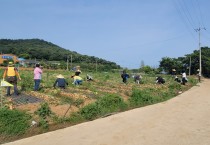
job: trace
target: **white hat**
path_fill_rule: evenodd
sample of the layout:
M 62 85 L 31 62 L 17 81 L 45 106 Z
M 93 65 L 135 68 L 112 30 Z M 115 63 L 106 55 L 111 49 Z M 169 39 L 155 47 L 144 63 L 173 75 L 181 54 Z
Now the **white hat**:
M 64 78 L 64 76 L 60 74 L 57 76 L 55 77 L 59 78 Z

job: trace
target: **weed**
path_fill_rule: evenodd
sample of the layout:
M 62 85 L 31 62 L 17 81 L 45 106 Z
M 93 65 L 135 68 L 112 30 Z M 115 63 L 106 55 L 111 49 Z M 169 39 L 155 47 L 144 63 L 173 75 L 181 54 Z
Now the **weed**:
M 74 102 L 73 98 L 69 97 L 61 97 L 61 100 L 62 104 L 73 104 Z
M 86 119 L 88 120 L 92 120 L 104 115 L 108 113 L 119 111 L 125 110 L 127 109 L 127 105 L 123 100 L 122 98 L 116 95 L 109 95 L 111 94 L 104 96 L 99 98 L 96 102 L 88 105 L 82 108 L 81 109 L 79 113 Z
M 49 126 L 48 122 L 47 117 L 51 117 L 49 116 L 53 114 L 48 104 L 49 103 L 44 102 L 46 103 L 42 103 L 40 107 L 36 112 L 35 110 L 35 114 L 37 114 L 40 118 L 39 125 L 44 129 L 48 129 Z
M 89 104 L 86 106 L 82 108 L 81 109 L 79 112 L 80 115 L 81 113 L 81 116 L 88 120 L 92 120 L 97 118 L 100 113 L 100 109 L 99 111 L 97 104 L 96 106 L 96 103 L 93 103 Z
M 1 108 L 0 111 L 0 134 L 3 135 L 17 135 L 24 134 L 29 127 L 30 123 L 29 121 L 31 118 L 31 116 L 25 112 L 20 111 L 16 110 L 10 110 L 6 108 Z
M 74 103 L 75 106 L 80 107 L 80 105 L 84 104 L 84 99 L 80 98 L 79 98 L 75 100 Z
M 131 107 L 138 107 L 143 106 L 145 105 L 154 103 L 154 101 L 152 95 L 152 91 L 148 89 L 142 90 L 134 89 L 132 92 L 132 94 L 130 98 L 129 99 L 129 100 Z
M 106 115 L 104 114 L 114 112 L 118 111 L 125 110 L 125 108 L 127 108 L 127 106 L 121 97 L 117 95 L 112 94 L 108 94 L 108 95 L 102 97 L 97 100 L 96 103 L 98 107 L 100 110 L 100 115 Z
M 84 120 L 84 119 L 81 114 L 77 112 L 73 112 L 72 115 L 71 113 L 69 118 L 67 118 L 68 121 L 72 123 L 77 123 L 85 121 Z

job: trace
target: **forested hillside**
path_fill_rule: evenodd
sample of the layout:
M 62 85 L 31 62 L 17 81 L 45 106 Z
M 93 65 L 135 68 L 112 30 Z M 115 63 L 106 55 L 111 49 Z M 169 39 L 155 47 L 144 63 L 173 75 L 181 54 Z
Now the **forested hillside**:
M 75 63 L 90 64 L 95 64 L 96 62 L 100 65 L 103 65 L 103 68 L 110 69 L 115 69 L 120 68 L 120 66 L 113 62 L 102 59 L 92 56 L 82 55 L 74 51 L 71 51 L 60 47 L 54 44 L 53 43 L 38 39 L 20 39 L 16 40 L 6 39 L 0 39 L 0 52 L 4 54 L 11 53 L 23 58 L 28 59 L 46 60 L 49 61 L 66 61 L 68 57 L 70 60 L 70 56 L 72 58 L 72 62 Z

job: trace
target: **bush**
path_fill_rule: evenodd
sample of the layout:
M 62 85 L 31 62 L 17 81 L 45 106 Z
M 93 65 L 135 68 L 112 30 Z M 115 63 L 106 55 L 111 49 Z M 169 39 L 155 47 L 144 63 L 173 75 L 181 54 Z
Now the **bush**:
M 198 79 L 190 78 L 189 77 L 188 82 L 194 86 L 198 83 Z
M 181 90 L 181 83 L 175 82 L 175 81 L 171 83 L 170 83 L 168 87 L 170 91 L 171 90 Z
M 37 114 L 40 118 L 39 125 L 44 129 L 48 129 L 49 128 L 49 124 L 47 118 L 47 117 L 51 117 L 49 116 L 53 114 L 53 113 L 50 108 L 48 104 L 49 103 L 44 102 L 46 103 L 42 103 L 40 107 L 36 112 L 35 110 L 35 114 Z
M 100 98 L 99 99 L 96 103 L 96 104 L 100 110 L 100 115 L 105 115 L 105 114 L 117 111 L 125 110 L 127 107 L 127 106 L 121 97 L 120 97 L 116 95 L 111 94 Z
M 81 117 L 83 117 L 88 120 L 92 120 L 97 118 L 100 113 L 97 105 L 95 104 L 97 103 L 94 103 L 90 104 L 82 108 L 79 113 L 83 116 Z
M 88 120 L 92 120 L 104 115 L 112 112 L 125 110 L 127 108 L 127 104 L 124 102 L 122 98 L 116 95 L 107 95 L 100 98 L 94 103 L 88 105 L 84 107 L 80 110 L 80 113 L 84 118 Z
M 131 107 L 138 107 L 143 106 L 149 104 L 151 104 L 155 102 L 152 96 L 152 90 L 147 89 L 143 90 L 134 89 L 132 92 L 132 94 L 130 98 L 129 99 L 129 100 Z
M 0 111 L 0 134 L 5 135 L 17 135 L 24 134 L 30 125 L 30 122 L 31 116 L 25 112 L 20 111 L 16 110 L 10 110 L 6 108 L 1 108 Z
M 77 113 L 78 112 L 73 112 L 68 119 L 68 121 L 70 121 L 72 123 L 78 123 L 84 121 L 84 119 L 81 114 Z

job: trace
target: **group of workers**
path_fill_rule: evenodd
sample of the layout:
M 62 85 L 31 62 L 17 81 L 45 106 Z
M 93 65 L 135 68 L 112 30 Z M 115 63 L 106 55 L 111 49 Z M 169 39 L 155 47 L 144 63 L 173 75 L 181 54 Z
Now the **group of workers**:
M 14 66 L 13 62 L 9 62 L 8 65 L 8 66 L 5 70 L 3 75 L 3 79 L 7 78 L 6 79 L 6 81 L 14 86 L 14 95 L 17 96 L 18 94 L 17 83 L 17 79 L 21 80 L 21 78 L 18 72 L 18 69 L 15 67 Z M 34 91 L 38 91 L 39 89 L 40 84 L 42 76 L 43 71 L 41 66 L 39 65 L 41 64 L 36 64 L 34 70 Z M 60 74 L 55 77 L 57 77 L 53 85 L 54 88 L 58 87 L 64 89 L 65 89 L 68 84 L 63 75 Z M 80 78 L 80 75 L 81 73 L 80 66 L 76 66 L 75 69 L 75 74 L 70 77 L 73 78 L 73 83 L 71 84 L 77 85 L 81 85 L 83 81 L 81 76 Z M 173 72 L 173 76 L 175 76 L 175 81 L 183 84 L 184 86 L 187 81 L 186 73 L 183 70 L 182 75 L 182 79 L 180 80 Z M 122 81 L 123 83 L 127 84 L 128 78 L 130 78 L 129 74 L 127 74 L 125 70 L 124 70 L 121 75 Z M 139 74 L 135 74 L 134 76 L 133 74 L 134 82 L 137 84 L 139 84 L 142 78 L 143 77 Z M 165 79 L 160 76 L 156 77 L 156 83 L 159 84 L 163 84 L 165 83 Z M 94 79 L 88 73 L 86 77 L 87 81 L 91 81 Z M 11 96 L 10 90 L 11 88 L 9 85 L 7 88 L 7 96 Z
M 188 80 L 186 75 L 185 71 L 182 71 L 182 77 L 180 80 L 177 75 L 174 74 L 177 74 L 173 71 L 172 75 L 176 78 L 173 80 L 184 85 L 186 84 Z M 122 82 L 126 84 L 129 77 L 130 77 L 129 74 L 128 75 L 124 69 L 121 75 L 122 81 Z M 139 84 L 142 78 L 143 77 L 139 74 L 135 74 L 134 76 L 133 74 L 134 82 L 137 84 Z M 165 83 L 165 79 L 163 77 L 159 76 L 157 76 L 156 79 L 156 84 L 163 84 Z
M 18 96 L 19 94 L 17 86 L 17 81 L 18 79 L 21 80 L 21 78 L 19 74 L 18 69 L 15 67 L 13 62 L 9 62 L 8 65 L 8 66 L 5 70 L 3 74 L 3 80 L 5 80 L 10 84 L 14 86 L 14 96 Z M 42 77 L 42 73 L 43 73 L 42 67 L 40 64 L 36 64 L 33 73 L 34 71 L 34 91 L 38 91 L 39 90 Z M 65 89 L 68 84 L 68 83 L 62 74 L 60 74 L 56 76 L 56 79 L 53 85 L 54 88 L 58 87 L 59 88 Z M 82 77 L 80 77 L 81 72 L 80 67 L 81 66 L 76 66 L 75 74 L 70 77 L 73 78 L 73 83 L 71 84 L 77 85 L 81 85 L 83 80 L 82 81 Z M 6 95 L 9 96 L 11 96 L 11 91 L 10 93 L 11 87 L 12 86 L 8 86 L 7 89 Z M 87 81 L 92 81 L 93 79 L 93 77 L 88 74 L 87 75 Z

